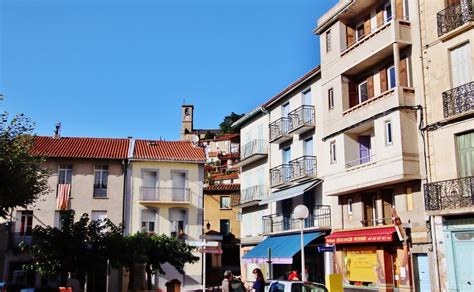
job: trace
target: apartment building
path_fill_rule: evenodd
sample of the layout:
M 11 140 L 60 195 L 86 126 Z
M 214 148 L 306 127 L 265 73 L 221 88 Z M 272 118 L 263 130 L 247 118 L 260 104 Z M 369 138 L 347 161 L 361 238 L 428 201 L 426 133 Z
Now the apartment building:
M 128 171 L 130 186 L 127 190 L 126 217 L 128 224 L 127 232 L 134 233 L 141 231 L 172 236 L 187 241 L 194 241 L 199 240 L 202 233 L 202 220 L 203 186 L 204 174 L 203 167 L 206 160 L 204 149 L 188 141 L 170 141 L 134 140 L 133 152 Z M 156 289 L 194 289 L 200 287 L 202 279 L 202 268 L 201 259 L 195 263 L 186 265 L 184 276 L 168 264 L 162 265 L 166 275 L 156 275 L 152 281 Z M 202 256 L 196 252 L 196 256 Z
M 305 264 L 309 271 L 308 279 L 320 282 L 324 281 L 324 264 L 323 255 L 317 251 L 316 245 L 324 242 L 324 235 L 329 232 L 331 224 L 331 209 L 328 203 L 323 197 L 317 155 L 320 150 L 320 134 L 318 130 L 318 109 L 321 76 L 319 66 L 307 73 L 269 100 L 261 107 L 243 117 L 241 130 L 243 150 L 255 149 L 252 155 L 242 153 L 242 198 L 249 196 L 243 192 L 252 184 L 251 179 L 257 180 L 257 186 L 267 182 L 266 191 L 258 204 L 261 217 L 246 221 L 250 214 L 255 217 L 256 212 L 247 212 L 246 208 L 242 208 L 243 223 L 254 224 L 258 219 L 262 221 L 261 235 L 267 237 L 249 251 L 243 250 L 243 261 L 250 264 L 258 264 L 266 268 L 269 255 L 271 263 L 267 274 L 273 278 L 286 277 L 290 268 L 301 270 L 301 251 L 299 247 L 300 233 L 300 221 L 295 218 L 293 211 L 297 205 L 304 204 L 309 208 L 309 215 L 304 221 Z M 247 165 L 244 157 L 249 156 Z M 255 139 L 251 139 L 253 131 Z M 271 256 L 267 253 L 271 248 Z M 264 134 L 264 129 L 269 132 Z
M 336 245 L 334 272 L 342 275 L 344 289 L 377 289 L 381 291 L 412 290 L 415 284 L 429 282 L 429 267 L 427 263 L 430 247 L 421 184 L 424 172 L 423 155 L 423 140 L 418 127 L 422 120 L 423 80 L 421 75 L 419 11 L 418 2 L 401 0 L 381 1 L 341 0 L 318 20 L 315 33 L 320 35 L 321 69 L 321 119 L 317 128 L 321 129 L 324 153 L 318 162 L 322 173 L 324 195 L 337 199 L 331 201 L 333 211 L 332 234 L 326 237 L 326 243 Z
M 431 291 L 472 291 L 474 284 L 474 271 L 473 267 L 474 251 L 474 113 L 474 19 L 473 4 L 472 0 L 434 1 L 421 0 L 420 5 L 423 75 L 425 83 L 426 123 L 426 144 L 428 182 L 424 186 L 426 210 L 430 216 L 434 254 L 429 264 L 433 267 Z
M 14 209 L 10 233 L 10 249 L 5 258 L 3 281 L 19 280 L 25 275 L 20 271 L 22 265 L 32 260 L 29 254 L 19 252 L 17 248 L 19 242 L 31 243 L 31 236 L 33 228 L 37 225 L 59 227 L 60 220 L 59 215 L 59 210 L 74 210 L 77 219 L 86 212 L 92 220 L 108 218 L 117 225 L 123 223 L 123 193 L 125 181 L 124 171 L 127 165 L 127 159 L 129 155 L 130 139 L 91 138 L 53 137 L 37 136 L 31 153 L 47 158 L 42 167 L 49 169 L 51 173 L 48 182 L 51 191 L 43 196 L 34 204 L 25 209 Z M 118 270 L 112 270 L 109 281 L 109 288 L 119 291 L 119 274 Z M 88 287 L 97 291 L 105 290 L 105 272 L 102 286 Z M 38 286 L 41 284 L 38 276 L 27 283 Z

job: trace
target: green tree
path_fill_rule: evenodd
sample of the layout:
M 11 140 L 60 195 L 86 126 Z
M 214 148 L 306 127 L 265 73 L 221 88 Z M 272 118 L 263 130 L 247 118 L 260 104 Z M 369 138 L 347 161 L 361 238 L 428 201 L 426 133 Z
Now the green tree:
M 49 190 L 47 182 L 49 172 L 41 167 L 44 158 L 31 155 L 31 149 L 33 145 L 34 139 L 32 135 L 34 127 L 32 122 L 22 114 L 16 116 L 9 121 L 9 115 L 4 111 L 0 116 L 0 217 L 6 218 L 11 211 L 16 207 L 22 207 L 24 208 L 33 203 L 44 193 Z
M 245 115 L 243 114 L 237 114 L 233 112 L 229 115 L 225 116 L 223 122 L 221 122 L 219 126 L 222 133 L 223 134 L 227 134 L 238 133 L 239 131 L 240 130 L 233 127 L 232 128 L 232 124 L 239 119 Z

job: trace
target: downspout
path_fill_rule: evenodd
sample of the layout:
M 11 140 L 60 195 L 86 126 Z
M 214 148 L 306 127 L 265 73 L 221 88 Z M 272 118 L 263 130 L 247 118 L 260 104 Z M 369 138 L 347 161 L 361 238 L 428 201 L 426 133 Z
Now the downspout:
M 122 161 L 123 173 L 124 177 L 123 184 L 123 189 L 122 208 L 122 223 L 123 229 L 122 234 L 125 235 L 126 233 L 126 211 L 127 205 L 126 201 L 127 195 L 126 197 L 127 191 L 127 173 L 129 162 L 129 160 L 127 159 L 123 159 Z

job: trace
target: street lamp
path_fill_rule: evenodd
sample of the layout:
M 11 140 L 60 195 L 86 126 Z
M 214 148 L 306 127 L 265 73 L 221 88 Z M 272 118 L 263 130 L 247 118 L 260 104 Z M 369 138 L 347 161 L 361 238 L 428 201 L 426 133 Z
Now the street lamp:
M 304 244 L 304 237 L 303 233 L 304 225 L 304 220 L 309 216 L 309 212 L 308 208 L 304 205 L 299 205 L 295 207 L 294 212 L 293 214 L 295 219 L 300 220 L 300 230 L 301 250 L 301 269 L 302 281 L 306 281 L 305 266 Z

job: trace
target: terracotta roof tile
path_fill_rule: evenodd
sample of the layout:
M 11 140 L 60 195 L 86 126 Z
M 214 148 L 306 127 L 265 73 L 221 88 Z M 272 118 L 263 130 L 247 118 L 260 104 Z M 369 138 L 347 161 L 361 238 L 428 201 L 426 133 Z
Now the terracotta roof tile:
M 81 158 L 117 159 L 123 159 L 127 158 L 130 141 L 129 139 L 101 138 L 69 137 L 56 138 L 45 136 L 34 136 L 34 144 L 32 148 L 32 154 L 48 157 Z
M 230 184 L 219 184 L 211 185 L 207 187 L 204 188 L 204 191 L 239 191 L 240 189 L 240 184 L 234 183 Z
M 200 147 L 194 146 L 192 142 L 186 141 L 165 141 L 143 140 L 136 140 L 134 149 L 133 158 L 137 159 L 175 161 L 183 161 L 204 162 L 206 161 L 206 157 L 204 149 Z

